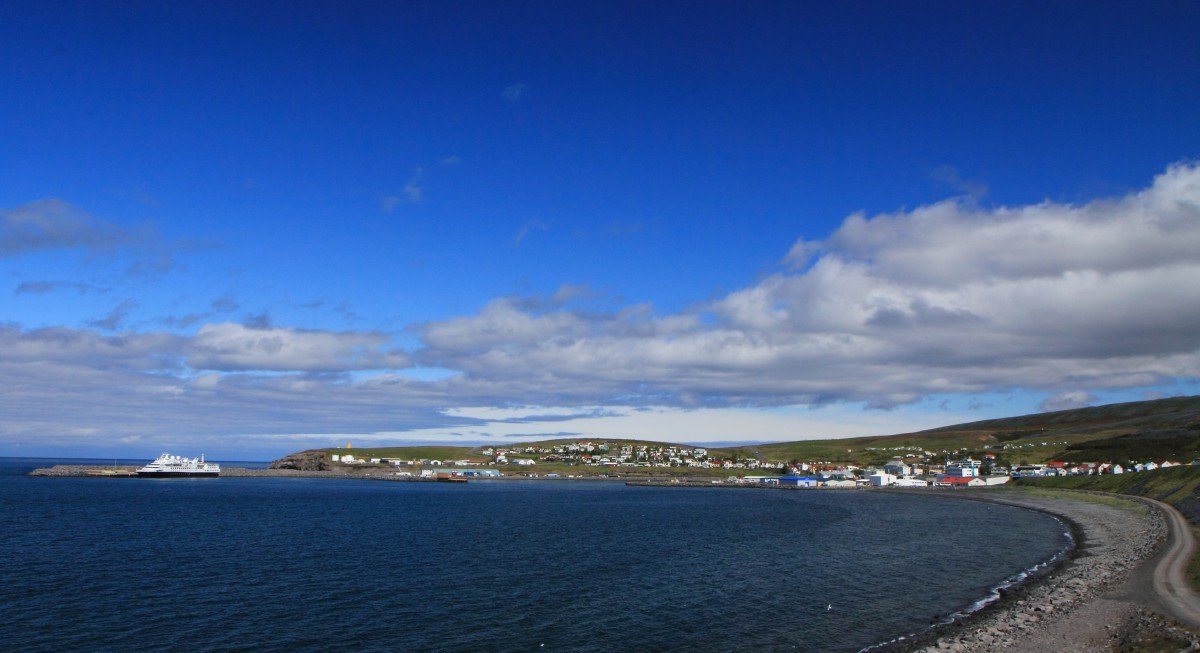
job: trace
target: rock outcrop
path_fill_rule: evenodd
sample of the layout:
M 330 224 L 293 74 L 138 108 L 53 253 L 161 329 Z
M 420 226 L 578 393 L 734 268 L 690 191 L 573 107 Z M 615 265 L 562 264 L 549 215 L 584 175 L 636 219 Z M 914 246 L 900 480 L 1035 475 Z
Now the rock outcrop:
M 320 450 L 308 450 L 291 454 L 270 463 L 269 469 L 286 469 L 304 471 L 324 471 L 332 469 L 326 453 Z

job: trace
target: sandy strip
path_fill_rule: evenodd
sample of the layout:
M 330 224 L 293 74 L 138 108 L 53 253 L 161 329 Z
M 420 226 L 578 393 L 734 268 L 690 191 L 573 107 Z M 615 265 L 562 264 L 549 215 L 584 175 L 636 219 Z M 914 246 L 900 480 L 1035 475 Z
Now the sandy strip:
M 958 652 L 1017 651 L 1035 653 L 1088 653 L 1118 650 L 1134 625 L 1145 621 L 1144 615 L 1161 609 L 1152 581 L 1158 551 L 1168 532 L 1164 513 L 1149 506 L 1126 500 L 1120 508 L 1109 496 L 1097 497 L 1079 494 L 1061 493 L 1064 498 L 1039 496 L 1014 489 L 999 491 L 962 492 L 962 498 L 992 501 L 1050 512 L 1072 523 L 1082 543 L 1072 559 L 1047 576 L 1021 588 L 989 610 L 985 610 L 909 649 L 929 653 L 948 651 Z

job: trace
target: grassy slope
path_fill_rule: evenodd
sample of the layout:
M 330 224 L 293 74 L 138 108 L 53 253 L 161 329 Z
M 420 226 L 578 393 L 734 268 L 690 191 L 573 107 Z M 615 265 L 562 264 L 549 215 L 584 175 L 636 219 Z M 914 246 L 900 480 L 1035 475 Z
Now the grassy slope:
M 799 441 L 740 448 L 748 454 L 756 453 L 765 458 L 881 463 L 899 451 L 866 451 L 867 448 L 919 447 L 934 452 L 961 450 L 982 451 L 984 445 L 1010 444 L 1023 447 L 1002 453 L 1009 463 L 1041 462 L 1057 458 L 1097 460 L 1102 452 L 1087 447 L 1087 442 L 1103 442 L 1107 439 L 1134 434 L 1132 438 L 1116 444 L 1120 454 L 1138 458 L 1158 457 L 1151 453 L 1141 454 L 1151 433 L 1169 430 L 1189 430 L 1195 437 L 1190 446 L 1173 441 L 1167 445 L 1180 459 L 1187 458 L 1193 450 L 1200 456 L 1200 397 L 1195 396 L 1127 403 L 998 419 L 955 425 L 914 433 L 832 440 Z M 1098 448 L 1112 454 L 1113 446 Z
M 1018 483 L 1023 486 L 1064 488 L 1100 491 L 1149 497 L 1172 504 L 1194 523 L 1200 522 L 1200 466 L 1183 465 L 1166 469 L 1144 472 L 1116 475 L 1038 478 L 1019 479 Z
M 729 470 L 688 468 L 642 468 L 582 466 L 539 461 L 535 467 L 524 467 L 512 464 L 498 467 L 504 474 L 517 474 L 532 473 L 541 476 L 554 472 L 563 476 L 576 475 L 598 476 L 609 475 L 668 476 L 684 474 L 691 476 L 706 476 L 723 478 L 730 475 Z M 480 452 L 488 446 L 466 447 L 440 446 L 406 446 L 398 447 L 329 448 L 320 450 L 332 454 L 351 454 L 360 459 L 381 458 L 396 458 L 406 460 L 432 459 L 442 461 L 451 461 L 469 458 L 488 458 Z M 586 439 L 596 444 L 607 443 L 615 453 L 621 445 L 667 446 L 671 443 L 618 439 Z M 528 446 L 547 447 L 578 442 L 583 439 L 575 438 L 506 445 L 498 443 L 492 447 L 524 447 Z M 707 449 L 712 456 L 725 456 L 725 450 Z M 530 457 L 518 453 L 509 457 Z M 692 445 L 674 445 L 690 449 Z
M 550 447 L 586 441 L 596 444 L 608 444 L 611 449 L 609 453 L 616 453 L 621 445 L 640 446 L 676 446 L 686 448 L 692 448 L 697 445 L 691 445 L 651 441 L 608 438 L 571 438 L 522 443 L 500 443 L 470 447 L 440 446 L 419 446 L 334 448 L 319 449 L 332 454 L 352 454 L 359 458 L 378 458 L 427 459 L 450 460 L 474 457 L 478 458 L 485 457 L 479 452 L 490 447 L 495 448 L 520 449 L 531 446 L 536 447 Z M 708 448 L 710 456 L 723 456 L 727 450 Z M 521 457 L 521 453 L 515 453 L 513 457 Z M 593 455 L 606 455 L 601 452 Z
M 328 453 L 340 455 L 351 454 L 360 459 L 383 458 L 420 459 L 453 460 L 478 456 L 478 448 L 446 446 L 405 446 L 400 447 L 350 448 L 352 449 L 338 448 L 322 449 Z
M 1058 458 L 1077 461 L 1174 458 L 1184 462 L 1200 456 L 1200 397 L 1194 396 L 1119 404 L 974 422 L 907 434 L 775 443 L 726 449 L 708 449 L 713 457 L 725 458 L 731 455 L 766 460 L 792 460 L 879 464 L 896 454 L 895 447 L 916 447 L 937 453 L 952 452 L 981 453 L 985 445 L 1009 444 L 1012 448 L 1000 453 L 1002 464 L 1041 462 Z M 453 459 L 476 456 L 483 447 L 422 447 L 356 448 L 352 450 L 326 449 L 332 453 L 351 453 L 363 457 L 384 457 Z M 671 443 L 609 438 L 570 438 L 524 443 L 518 446 L 550 446 L 586 440 L 613 444 L 664 445 Z

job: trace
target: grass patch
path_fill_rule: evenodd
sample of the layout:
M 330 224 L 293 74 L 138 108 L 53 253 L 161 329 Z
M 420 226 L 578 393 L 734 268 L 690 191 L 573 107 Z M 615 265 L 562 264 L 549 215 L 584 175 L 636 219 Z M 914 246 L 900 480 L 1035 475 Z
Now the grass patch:
M 1067 499 L 1131 510 L 1143 513 L 1148 512 L 1149 508 L 1140 502 L 1108 494 L 1099 494 L 1091 492 L 1062 488 L 1055 488 L 1020 486 L 1007 486 L 1000 491 L 1030 496 L 1057 499 Z M 993 493 L 996 490 L 988 490 Z
M 1200 466 L 1183 465 L 1166 469 L 1117 475 L 1058 477 L 1019 479 L 1018 484 L 1023 487 L 1064 488 L 1108 492 L 1153 498 L 1173 505 L 1194 522 L 1200 521 Z
M 342 448 L 323 449 L 330 454 L 339 455 L 351 454 L 358 459 L 382 458 L 419 459 L 454 460 L 472 457 L 482 457 L 475 453 L 478 448 L 446 446 L 405 446 L 407 447 Z

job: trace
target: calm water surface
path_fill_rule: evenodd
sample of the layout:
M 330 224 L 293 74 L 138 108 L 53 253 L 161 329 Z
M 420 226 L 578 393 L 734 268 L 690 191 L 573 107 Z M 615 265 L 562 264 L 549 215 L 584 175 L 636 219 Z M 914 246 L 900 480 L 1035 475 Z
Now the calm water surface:
M 270 650 L 709 651 L 762 650 L 851 651 L 925 627 L 932 618 L 966 607 L 1015 572 L 1053 555 L 1066 544 L 1061 525 L 1045 515 L 1003 506 L 868 492 L 639 488 L 600 482 L 474 482 L 463 485 L 285 478 L 151 479 L 28 478 L 25 471 L 59 461 L 0 459 L 0 559 L 5 561 L 0 588 L 0 650 Z

